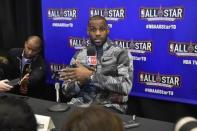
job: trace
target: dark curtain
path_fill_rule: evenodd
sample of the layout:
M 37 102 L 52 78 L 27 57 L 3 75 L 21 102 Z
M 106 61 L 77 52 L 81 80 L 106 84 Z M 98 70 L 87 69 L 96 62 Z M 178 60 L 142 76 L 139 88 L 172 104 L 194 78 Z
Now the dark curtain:
M 41 0 L 0 0 L 0 49 L 3 50 L 9 49 L 15 47 L 23 47 L 24 42 L 29 35 L 39 35 L 42 39 L 42 26 L 41 7 Z

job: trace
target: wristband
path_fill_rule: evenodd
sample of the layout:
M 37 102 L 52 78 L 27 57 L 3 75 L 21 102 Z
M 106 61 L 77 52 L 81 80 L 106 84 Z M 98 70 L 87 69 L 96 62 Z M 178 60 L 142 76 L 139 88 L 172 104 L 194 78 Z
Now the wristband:
M 93 81 L 94 75 L 94 71 L 91 76 L 88 78 L 92 81 Z

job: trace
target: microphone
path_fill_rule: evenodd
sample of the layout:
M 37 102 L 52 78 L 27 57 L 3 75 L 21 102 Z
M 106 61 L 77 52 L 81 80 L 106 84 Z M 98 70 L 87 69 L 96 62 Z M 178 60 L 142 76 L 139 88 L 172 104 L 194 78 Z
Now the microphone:
M 95 46 L 87 46 L 87 65 L 92 66 L 96 66 L 97 64 L 96 50 Z
M 175 125 L 174 131 L 197 131 L 197 119 L 193 118 L 195 117 L 186 116 L 188 117 L 184 117 L 179 120 Z
M 59 103 L 59 93 L 60 85 L 57 81 L 55 84 L 56 96 L 56 102 Z
M 60 83 L 56 82 L 55 84 L 56 96 L 56 102 L 58 103 L 48 108 L 49 111 L 56 112 L 61 112 L 66 111 L 71 108 L 65 104 L 66 105 L 64 105 L 60 103 L 59 95 Z

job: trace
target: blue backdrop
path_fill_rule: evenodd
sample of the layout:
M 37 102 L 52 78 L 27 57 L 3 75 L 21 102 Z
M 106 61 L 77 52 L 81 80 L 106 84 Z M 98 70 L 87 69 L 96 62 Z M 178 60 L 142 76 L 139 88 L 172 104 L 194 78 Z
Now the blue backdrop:
M 173 101 L 197 104 L 197 84 L 196 80 L 197 76 L 197 14 L 197 1 L 193 0 L 189 1 L 185 0 L 139 0 L 93 0 L 42 0 L 43 32 L 45 47 L 45 55 L 48 66 L 48 82 L 54 82 L 53 76 L 53 72 L 60 69 L 64 65 L 69 64 L 71 58 L 74 54 L 76 50 L 81 49 L 88 39 L 87 32 L 87 22 L 89 17 L 95 15 L 102 15 L 107 19 L 110 30 L 110 39 L 123 48 L 128 48 L 133 56 L 134 62 L 134 83 L 130 95 L 146 97 Z

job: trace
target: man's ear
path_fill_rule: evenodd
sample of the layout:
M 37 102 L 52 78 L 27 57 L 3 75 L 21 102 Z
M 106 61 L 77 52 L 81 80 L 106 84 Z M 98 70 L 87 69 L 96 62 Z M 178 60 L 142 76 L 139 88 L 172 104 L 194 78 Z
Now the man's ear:
M 87 34 L 89 37 L 89 28 L 87 28 Z
M 108 26 L 107 28 L 107 35 L 108 35 L 110 31 Z
M 37 53 L 38 55 L 41 51 L 42 53 L 42 47 L 40 47 L 37 49 Z
M 24 49 L 27 44 L 27 41 L 25 41 L 24 45 Z

